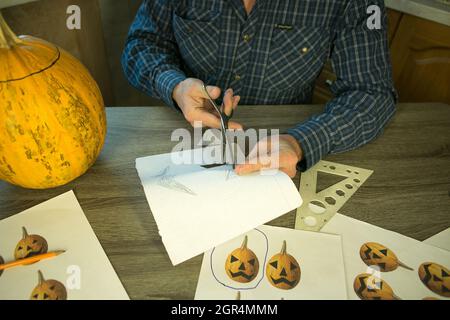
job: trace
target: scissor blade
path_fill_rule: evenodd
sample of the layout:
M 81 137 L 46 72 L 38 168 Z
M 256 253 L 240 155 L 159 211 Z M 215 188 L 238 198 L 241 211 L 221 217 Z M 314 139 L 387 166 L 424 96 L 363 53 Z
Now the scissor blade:
M 208 169 L 220 167 L 227 165 L 226 163 L 218 163 L 218 164 L 203 165 L 200 167 L 206 168 L 204 169 Z

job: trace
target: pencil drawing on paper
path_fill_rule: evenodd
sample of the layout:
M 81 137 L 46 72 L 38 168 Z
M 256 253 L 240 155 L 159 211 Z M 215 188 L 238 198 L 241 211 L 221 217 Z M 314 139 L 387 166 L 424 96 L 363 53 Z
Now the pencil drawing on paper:
M 171 189 L 169 190 L 185 193 L 194 196 L 198 195 L 188 187 L 181 183 L 177 181 L 175 177 L 173 175 L 169 175 L 170 166 L 167 166 L 163 171 L 162 173 L 156 176 L 153 177 L 156 178 L 156 184 L 164 188 Z
M 225 180 L 228 181 L 237 177 L 238 177 L 236 173 L 235 173 L 233 169 L 229 169 L 228 171 L 227 169 L 226 176 Z

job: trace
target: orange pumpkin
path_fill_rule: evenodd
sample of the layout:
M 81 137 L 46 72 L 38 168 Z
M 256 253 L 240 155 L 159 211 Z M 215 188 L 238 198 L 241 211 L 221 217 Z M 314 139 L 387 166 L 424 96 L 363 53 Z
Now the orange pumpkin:
M 360 249 L 360 256 L 364 263 L 369 267 L 373 266 L 377 266 L 381 272 L 385 272 L 394 271 L 400 266 L 409 270 L 414 270 L 401 262 L 393 251 L 381 244 L 373 242 L 369 242 L 362 245 Z
M 248 238 L 246 235 L 241 246 L 241 247 L 234 250 L 229 254 L 225 262 L 225 270 L 230 279 L 237 282 L 242 283 L 248 283 L 255 279 L 259 271 L 259 262 L 257 257 L 254 252 L 247 247 L 248 242 Z
M 18 243 L 14 251 L 14 255 L 16 260 L 28 258 L 37 255 L 42 254 L 47 252 L 48 248 L 48 244 L 46 240 L 42 236 L 38 235 L 29 235 L 25 227 L 22 227 L 22 233 L 23 231 L 22 239 Z
M 66 184 L 84 173 L 93 165 L 103 146 L 106 132 L 106 120 L 103 100 L 99 88 L 85 67 L 76 59 L 65 51 L 43 40 L 29 36 L 16 37 L 6 24 L 0 13 L 0 179 L 23 187 L 37 189 L 51 188 Z
M 287 253 L 286 245 L 286 241 L 283 241 L 282 249 L 280 253 L 273 256 L 269 261 L 266 266 L 266 275 L 269 281 L 274 287 L 285 290 L 289 290 L 295 288 L 300 281 L 301 275 L 301 270 L 298 262 L 294 257 Z
M 400 300 L 400 298 L 394 294 L 394 292 L 387 282 L 371 274 L 364 273 L 357 276 L 354 281 L 354 290 L 355 292 L 361 300 Z
M 419 268 L 418 273 L 419 277 L 425 286 L 432 291 L 437 294 L 445 297 L 450 298 L 450 270 L 443 266 L 439 264 L 431 262 L 424 262 Z
M 32 291 L 30 299 L 33 300 L 67 300 L 67 291 L 64 285 L 60 282 L 56 280 L 45 280 L 43 275 L 41 271 L 38 271 L 38 284 Z

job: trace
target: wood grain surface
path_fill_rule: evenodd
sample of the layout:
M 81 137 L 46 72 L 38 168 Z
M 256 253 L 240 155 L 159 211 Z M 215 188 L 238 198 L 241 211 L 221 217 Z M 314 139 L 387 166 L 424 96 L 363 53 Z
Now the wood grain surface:
M 145 108 L 145 107 L 108 108 L 108 135 L 104 149 L 97 162 L 88 173 L 66 186 L 50 190 L 26 190 L 0 181 L 0 219 L 10 216 L 69 190 L 73 189 L 86 215 L 131 298 L 138 299 L 192 299 L 194 295 L 202 257 L 197 257 L 176 267 L 172 266 L 163 246 L 135 169 L 135 158 L 169 152 L 176 143 L 169 140 L 172 129 L 188 126 L 180 114 L 166 107 Z M 327 160 L 374 170 L 373 175 L 339 212 L 344 214 L 417 239 L 422 240 L 450 226 L 450 106 L 443 104 L 400 104 L 396 115 L 384 132 L 376 141 L 354 151 L 326 157 Z M 323 106 L 241 106 L 234 117 L 248 128 L 273 128 L 286 129 L 323 110 Z M 294 213 L 292 212 L 270 223 L 277 226 L 294 227 Z M 294 181 L 298 185 L 299 177 Z

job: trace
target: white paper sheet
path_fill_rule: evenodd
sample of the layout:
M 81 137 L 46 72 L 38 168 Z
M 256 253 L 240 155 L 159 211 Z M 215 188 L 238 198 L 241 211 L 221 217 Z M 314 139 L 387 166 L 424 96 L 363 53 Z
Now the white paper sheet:
M 165 154 L 137 159 L 136 166 L 149 204 L 171 262 L 176 265 L 200 254 L 237 236 L 293 210 L 300 206 L 302 202 L 301 198 L 292 181 L 286 174 L 279 172 L 270 175 L 264 174 L 255 174 L 243 177 L 235 175 L 230 165 L 211 169 L 205 169 L 198 165 L 179 165 L 173 164 L 171 154 Z M 197 149 L 178 153 L 189 157 L 202 150 Z
M 362 245 L 368 242 L 376 242 L 381 244 L 392 250 L 397 256 L 400 261 L 414 269 L 414 272 L 401 267 L 393 271 L 379 273 L 381 279 L 387 282 L 392 288 L 395 294 L 402 299 L 422 299 L 428 297 L 432 297 L 442 299 L 446 298 L 431 292 L 421 281 L 418 275 L 418 269 L 421 264 L 425 262 L 432 262 L 440 264 L 448 269 L 450 266 L 450 253 L 444 250 L 428 245 L 416 240 L 388 230 L 383 229 L 343 215 L 337 214 L 322 230 L 322 232 L 342 235 L 344 258 L 347 277 L 347 285 L 348 295 L 350 299 L 359 299 L 353 288 L 354 280 L 357 275 L 364 273 L 370 273 L 368 267 L 362 260 L 359 253 Z
M 68 300 L 92 299 L 129 299 L 127 294 L 102 248 L 82 210 L 73 192 L 71 191 L 29 209 L 21 213 L 0 221 L 0 254 L 6 262 L 14 261 L 14 251 L 18 243 L 22 238 L 22 227 L 26 228 L 29 235 L 36 234 L 45 238 L 48 244 L 48 251 L 67 250 L 64 254 L 48 260 L 44 260 L 34 264 L 5 270 L 0 277 L 0 299 L 29 299 L 33 290 L 38 283 L 38 270 L 41 270 L 46 280 L 53 279 L 59 281 L 66 287 Z
M 259 262 L 259 272 L 255 279 L 249 283 L 241 283 L 231 280 L 227 275 L 224 267 L 228 256 L 233 250 L 240 247 L 245 235 L 239 236 L 209 252 L 205 253 L 198 282 L 195 299 L 200 300 L 218 299 L 223 300 L 234 300 L 240 291 L 240 300 L 254 299 L 259 300 L 266 299 L 270 300 L 325 299 L 347 299 L 344 266 L 340 236 L 268 226 L 263 225 L 247 233 L 248 239 L 248 247 L 257 255 Z M 284 239 L 287 244 L 287 253 L 294 257 L 299 264 L 301 271 L 300 282 L 292 290 L 285 290 L 274 287 L 268 280 L 266 273 L 267 262 L 275 255 L 279 253 Z
M 425 243 L 445 250 L 450 251 L 450 228 L 447 229 L 423 241 Z

